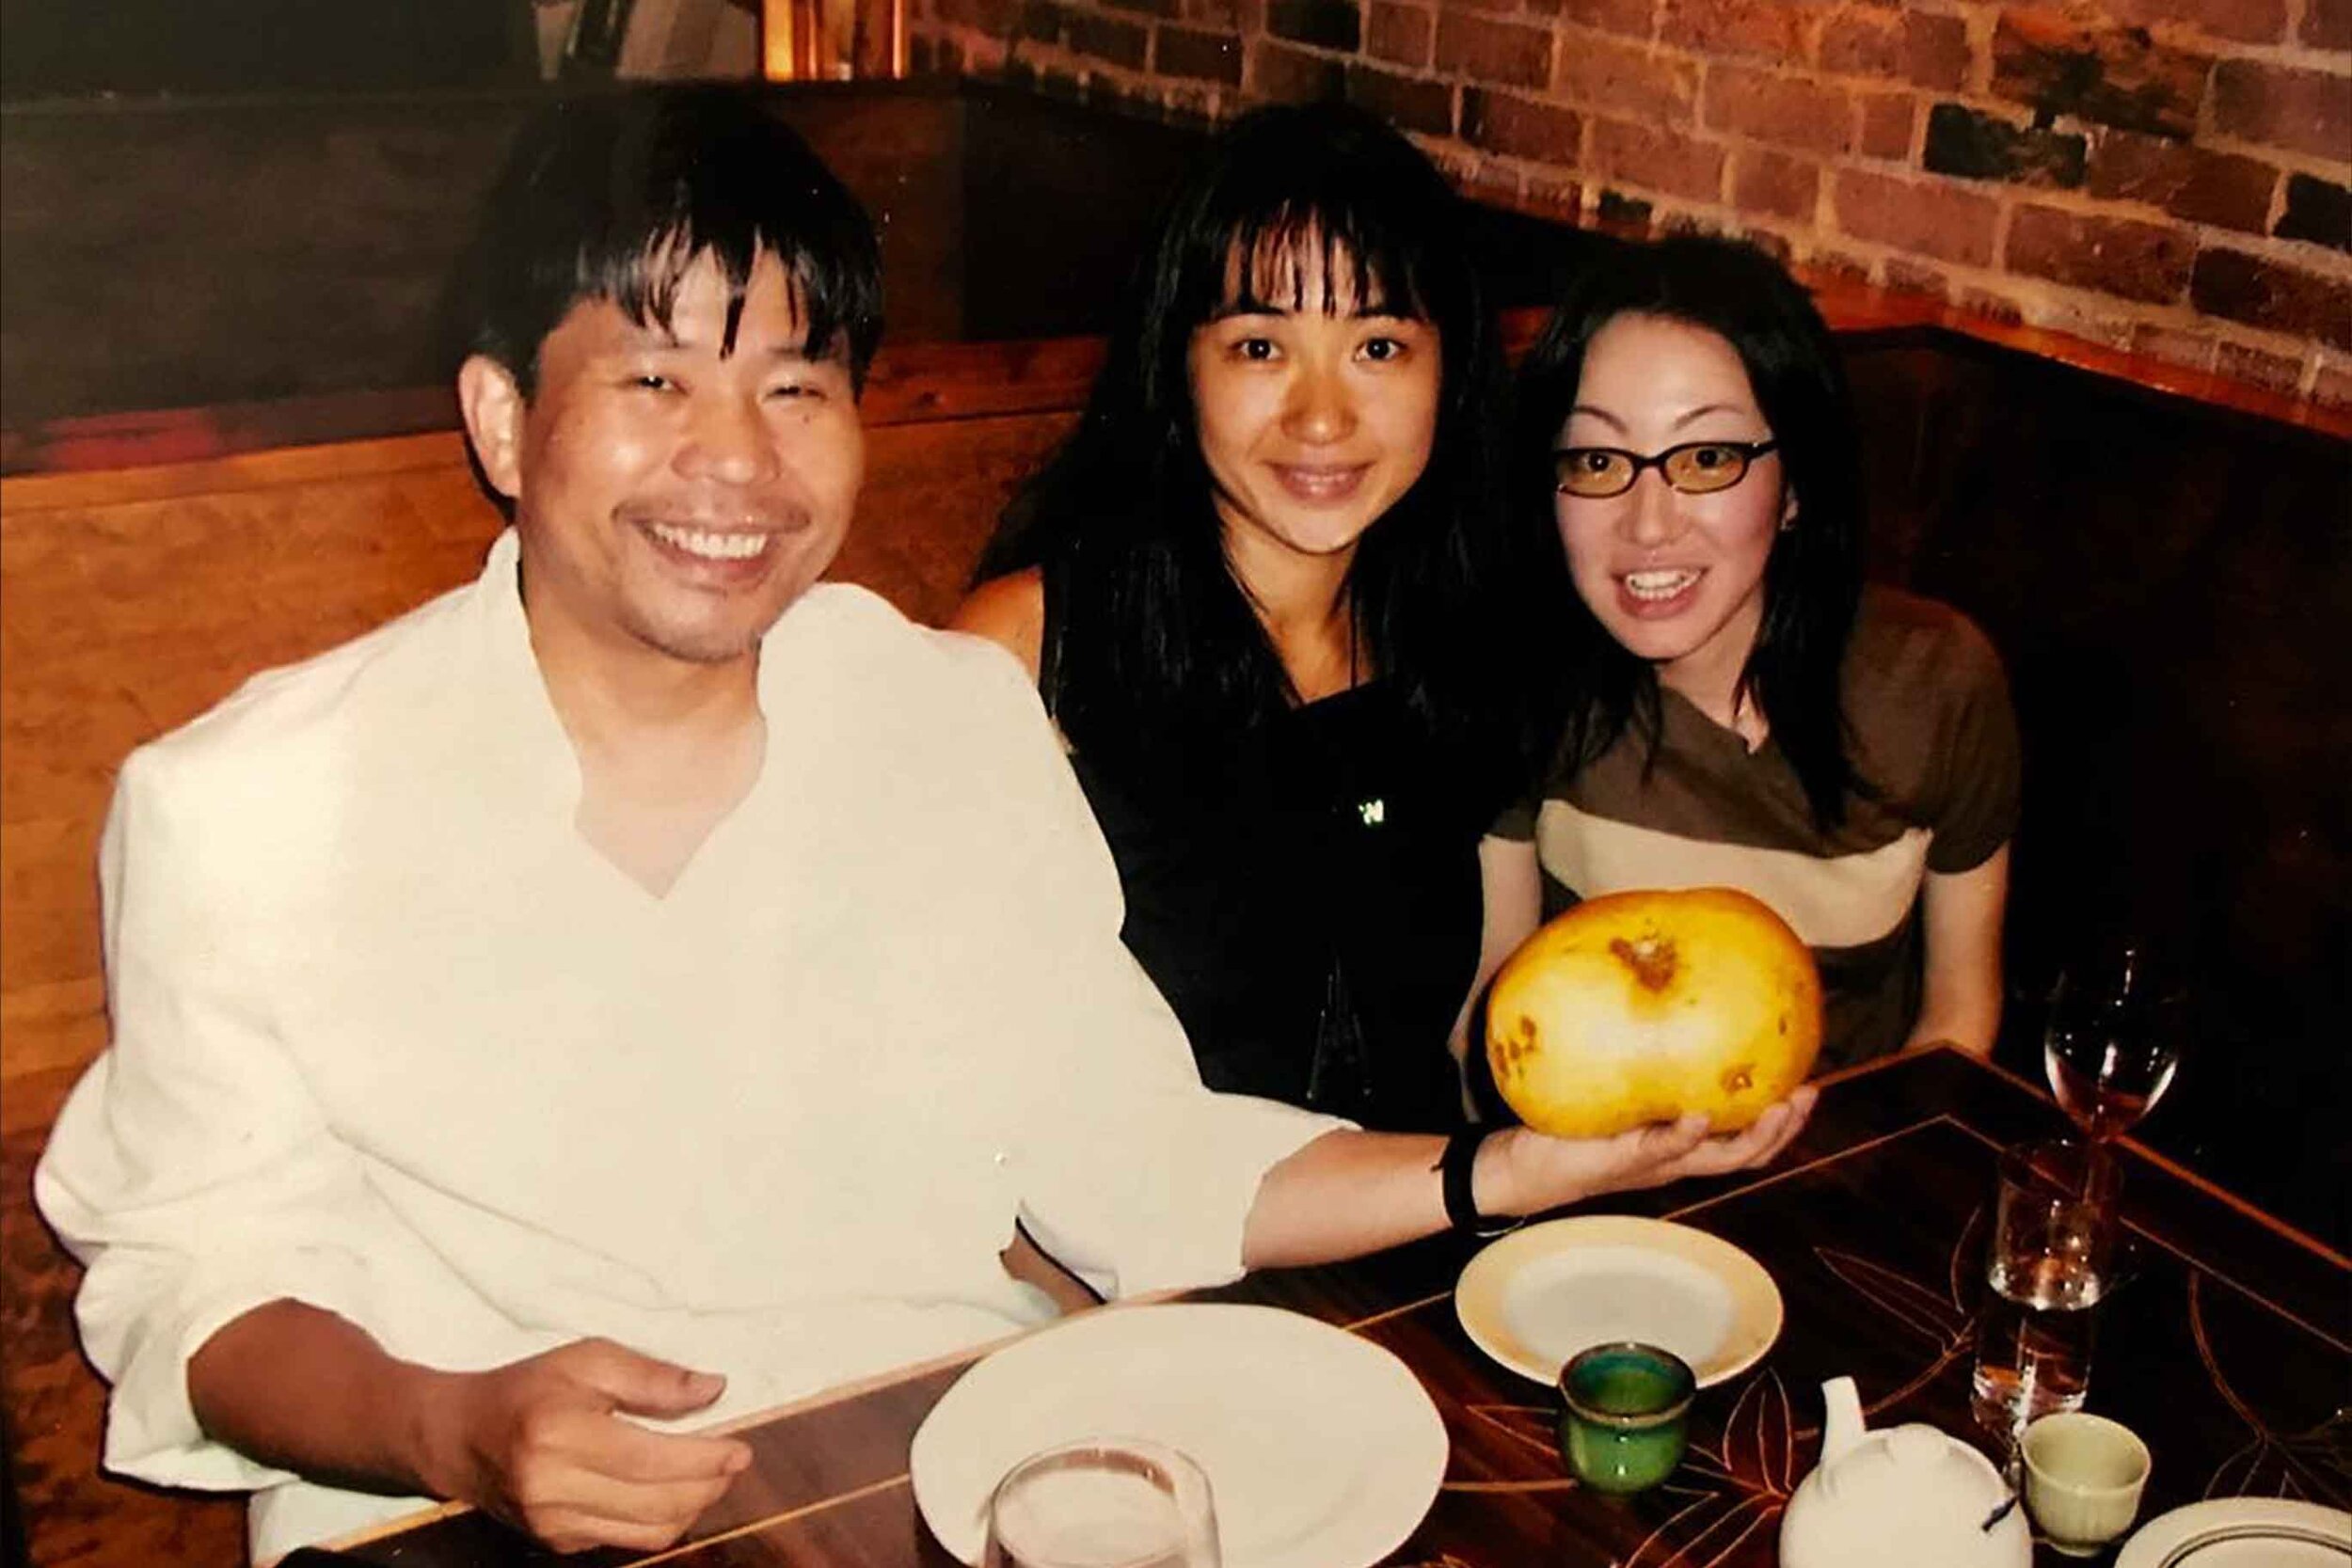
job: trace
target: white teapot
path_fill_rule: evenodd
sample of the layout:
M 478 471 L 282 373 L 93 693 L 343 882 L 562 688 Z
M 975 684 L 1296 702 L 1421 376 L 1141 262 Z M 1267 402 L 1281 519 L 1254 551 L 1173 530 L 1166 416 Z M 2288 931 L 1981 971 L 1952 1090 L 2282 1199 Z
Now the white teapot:
M 1826 1412 L 1821 1458 L 1786 1507 L 1779 1545 L 1780 1568 L 1882 1568 L 1898 1561 L 1905 1568 L 2031 1568 L 2031 1539 L 2024 1510 L 1991 1462 L 1972 1447 L 1923 1423 L 1867 1432 L 1855 1383 L 1842 1376 L 1822 1385 Z

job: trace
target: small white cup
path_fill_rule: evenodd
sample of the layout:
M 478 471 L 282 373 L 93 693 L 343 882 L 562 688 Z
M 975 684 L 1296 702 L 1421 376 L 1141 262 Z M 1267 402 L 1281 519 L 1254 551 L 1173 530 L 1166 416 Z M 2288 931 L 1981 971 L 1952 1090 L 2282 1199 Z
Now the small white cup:
M 2026 1502 L 2032 1518 L 2054 1549 L 2072 1556 L 2090 1556 L 2122 1534 L 2133 1524 L 2152 1463 L 2148 1448 L 2137 1434 L 2118 1422 L 2093 1415 L 2072 1412 L 2047 1415 L 2026 1425 L 2021 1441 L 2026 1475 Z

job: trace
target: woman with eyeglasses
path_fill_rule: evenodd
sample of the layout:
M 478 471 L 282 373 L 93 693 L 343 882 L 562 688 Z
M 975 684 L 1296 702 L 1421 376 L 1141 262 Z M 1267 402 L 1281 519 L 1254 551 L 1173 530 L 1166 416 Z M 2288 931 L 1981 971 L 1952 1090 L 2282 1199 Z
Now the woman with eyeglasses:
M 1485 847 L 1488 906 L 1485 973 L 1541 919 L 1583 898 L 1629 888 L 1724 885 L 1744 889 L 1775 909 L 1812 948 L 1825 981 L 1825 1069 L 1937 1040 L 1988 1053 L 1999 1021 L 2001 926 L 2019 791 L 2018 739 L 2000 662 L 1983 635 L 1952 609 L 1862 580 L 1863 532 L 1853 436 L 1838 350 L 1804 289 L 1759 251 L 1718 239 L 1680 238 L 1623 250 L 1579 280 L 1520 367 L 1513 502 L 1554 520 L 1573 591 L 1558 665 L 1584 681 L 1547 784 L 1502 818 Z

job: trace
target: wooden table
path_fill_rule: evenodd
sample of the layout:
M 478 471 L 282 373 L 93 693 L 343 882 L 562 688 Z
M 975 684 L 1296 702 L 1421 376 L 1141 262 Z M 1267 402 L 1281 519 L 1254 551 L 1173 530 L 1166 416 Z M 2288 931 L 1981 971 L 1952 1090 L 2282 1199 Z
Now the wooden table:
M 1453 1440 L 1447 1479 L 1425 1521 L 1389 1562 L 1402 1568 L 1522 1568 L 1526 1565 L 1723 1568 L 1773 1562 L 1781 1508 L 1818 1456 L 1823 1379 L 1852 1373 L 1877 1426 L 1915 1419 L 1972 1435 L 1968 1388 L 1995 1148 L 2063 1129 L 2050 1103 L 2015 1079 L 1956 1054 L 1939 1053 L 1867 1069 L 1830 1085 L 1800 1145 L 1772 1172 L 1611 1201 L 1608 1207 L 1671 1216 L 1719 1234 L 1756 1256 L 1774 1275 L 1788 1308 L 1783 1335 L 1761 1365 L 1702 1394 L 1692 1412 L 1692 1454 L 1668 1486 L 1624 1503 L 1581 1492 L 1565 1478 L 1553 1447 L 1549 1395 L 1485 1360 L 1457 1327 L 1449 1291 L 1471 1248 L 1448 1237 L 1350 1265 L 1257 1275 L 1205 1298 L 1266 1303 L 1311 1314 L 1386 1345 L 1421 1375 Z M 2122 1419 L 2148 1438 L 2155 1458 L 2142 1517 L 2208 1496 L 2256 1494 L 2352 1503 L 2352 1263 L 2137 1148 L 2127 1157 L 2125 1280 L 2100 1308 L 2089 1408 Z M 911 1433 L 966 1364 L 959 1361 L 792 1409 L 751 1428 L 756 1464 L 680 1547 L 653 1559 L 616 1554 L 570 1562 L 952 1568 L 921 1524 L 906 1475 Z M 460 1511 L 345 1547 L 359 1562 L 404 1568 L 532 1562 L 543 1554 L 480 1516 Z

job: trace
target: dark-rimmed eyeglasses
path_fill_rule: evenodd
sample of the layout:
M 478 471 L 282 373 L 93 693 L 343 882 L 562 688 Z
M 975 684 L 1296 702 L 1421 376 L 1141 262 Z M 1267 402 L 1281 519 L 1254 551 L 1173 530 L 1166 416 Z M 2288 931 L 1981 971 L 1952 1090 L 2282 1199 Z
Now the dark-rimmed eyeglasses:
M 1687 494 L 1708 494 L 1740 484 L 1756 459 L 1777 449 L 1776 439 L 1756 442 L 1713 440 L 1679 444 L 1646 457 L 1622 449 L 1590 446 L 1565 447 L 1552 452 L 1558 491 L 1582 499 L 1607 499 L 1629 491 L 1645 468 L 1656 467 L 1672 489 Z

